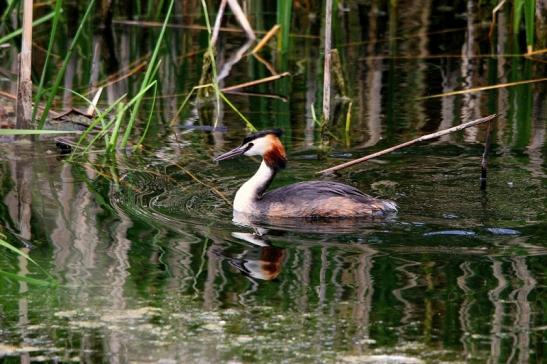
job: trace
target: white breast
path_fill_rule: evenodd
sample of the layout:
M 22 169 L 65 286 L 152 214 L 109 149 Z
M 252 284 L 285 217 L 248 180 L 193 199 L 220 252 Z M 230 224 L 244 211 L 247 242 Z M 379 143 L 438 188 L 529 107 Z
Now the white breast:
M 257 172 L 246 182 L 240 187 L 236 194 L 233 205 L 233 209 L 239 212 L 251 214 L 257 212 L 256 202 L 261 194 L 274 176 L 274 172 L 263 160 Z

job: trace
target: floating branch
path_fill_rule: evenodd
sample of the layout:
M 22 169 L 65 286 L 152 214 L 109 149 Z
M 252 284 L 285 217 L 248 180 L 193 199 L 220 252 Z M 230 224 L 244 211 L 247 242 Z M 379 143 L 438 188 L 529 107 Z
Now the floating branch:
M 491 120 L 496 117 L 496 113 L 488 116 L 478 119 L 446 129 L 434 133 L 428 134 L 412 140 L 386 149 L 361 158 L 356 159 L 339 165 L 322 170 L 316 173 L 331 173 L 335 171 L 347 168 L 354 165 L 392 152 L 417 143 L 433 139 L 458 131 L 481 124 Z

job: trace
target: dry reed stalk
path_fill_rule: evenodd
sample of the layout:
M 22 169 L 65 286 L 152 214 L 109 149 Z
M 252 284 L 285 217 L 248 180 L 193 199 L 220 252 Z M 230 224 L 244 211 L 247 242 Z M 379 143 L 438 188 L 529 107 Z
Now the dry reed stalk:
M 221 91 L 226 92 L 227 92 L 248 87 L 277 80 L 281 78 L 283 78 L 290 75 L 289 71 L 284 73 L 267 77 L 260 79 L 247 82 L 227 87 L 221 89 Z
M 103 87 L 99 87 L 93 99 L 91 104 L 88 107 L 85 114 L 90 117 L 93 117 L 97 110 L 97 105 L 103 90 Z
M 427 99 L 443 97 L 463 94 L 484 91 L 502 88 L 511 87 L 525 84 L 534 83 L 547 81 L 547 78 L 539 78 L 537 79 L 519 81 L 488 86 L 478 87 L 470 89 L 455 91 L 439 94 L 422 97 L 418 98 L 418 100 L 422 100 Z
M 253 54 L 253 58 L 254 57 L 268 69 L 272 75 L 277 75 L 277 72 L 272 64 L 267 61 L 263 58 L 257 53 Z
M 250 53 L 255 54 L 261 50 L 269 41 L 279 30 L 282 27 L 278 24 L 276 24 L 270 29 L 260 41 L 254 48 Z
M 131 26 L 150 27 L 161 27 L 162 23 L 158 22 L 148 21 L 126 20 L 113 20 L 113 24 L 127 25 Z M 207 30 L 207 26 L 197 25 L 168 24 L 167 28 L 179 29 L 202 30 Z M 291 37 L 303 39 L 321 39 L 318 35 L 292 33 Z M 225 27 L 220 27 L 220 32 L 242 33 L 246 32 L 244 30 L 239 28 Z M 256 30 L 252 33 L 259 34 L 264 34 L 267 32 L 265 31 Z
M 33 7 L 32 0 L 24 0 L 23 17 L 23 32 L 21 50 L 19 57 L 19 71 L 17 92 L 16 115 L 16 129 L 29 129 L 32 118 L 32 90 L 31 69 L 32 29 Z
M 324 52 L 324 73 L 323 96 L 323 123 L 325 126 L 328 122 L 330 115 L 330 102 L 331 80 L 330 74 L 331 62 L 331 49 L 332 27 L 332 0 L 326 0 L 325 19 L 325 29 Z
M 421 142 L 433 139 L 458 131 L 487 122 L 496 117 L 496 113 L 488 116 L 481 118 L 446 129 L 433 133 L 425 135 L 420 137 L 395 146 L 386 149 L 361 158 L 356 159 L 339 165 L 322 170 L 316 173 L 331 173 L 335 171 L 349 167 L 354 165 L 392 152 L 412 145 Z
M 211 40 L 211 46 L 215 46 L 219 34 L 223 16 L 227 1 L 228 0 L 222 0 L 219 8 L 215 22 L 212 33 Z
M 248 38 L 253 40 L 257 38 L 256 37 L 254 32 L 243 10 L 239 4 L 237 0 L 227 0 L 230 7 L 234 15 L 247 35 Z

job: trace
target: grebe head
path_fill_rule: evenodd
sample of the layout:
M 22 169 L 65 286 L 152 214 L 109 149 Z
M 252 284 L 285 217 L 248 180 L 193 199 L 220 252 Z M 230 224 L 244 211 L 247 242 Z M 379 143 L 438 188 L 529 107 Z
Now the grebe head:
M 221 155 L 216 157 L 213 161 L 219 161 L 233 158 L 240 155 L 251 156 L 262 156 L 267 166 L 277 171 L 277 170 L 285 168 L 287 160 L 286 157 L 285 150 L 279 138 L 282 134 L 282 130 L 278 129 L 269 129 L 251 134 L 244 138 L 243 143 L 238 147 Z

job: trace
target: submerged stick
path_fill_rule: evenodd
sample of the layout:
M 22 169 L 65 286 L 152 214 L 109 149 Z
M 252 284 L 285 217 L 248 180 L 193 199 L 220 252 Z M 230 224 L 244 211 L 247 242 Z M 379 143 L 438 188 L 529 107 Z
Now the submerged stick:
M 487 182 L 487 171 L 488 155 L 490 147 L 491 141 L 491 134 L 492 122 L 489 122 L 487 127 L 485 143 L 484 149 L 481 161 L 481 168 L 480 185 L 480 189 L 482 190 L 486 190 Z
M 326 125 L 329 119 L 330 113 L 330 102 L 331 80 L 330 74 L 331 62 L 331 48 L 332 26 L 332 0 L 326 0 L 325 21 L 325 32 L 324 55 L 324 72 L 323 95 L 323 125 Z
M 33 4 L 32 0 L 24 0 L 23 25 L 23 35 L 22 39 L 21 52 L 19 56 L 19 73 L 17 97 L 16 110 L 16 127 L 19 129 L 28 129 L 32 119 L 32 91 L 31 68 L 32 27 L 33 9 Z
M 420 137 L 395 146 L 386 149 L 361 158 L 356 159 L 339 165 L 322 170 L 316 173 L 329 173 L 355 165 L 379 156 L 385 155 L 394 151 L 417 143 L 437 138 L 441 136 L 465 129 L 474 126 L 484 123 L 491 120 L 496 117 L 496 113 L 488 116 L 465 123 L 433 133 L 425 135 Z

